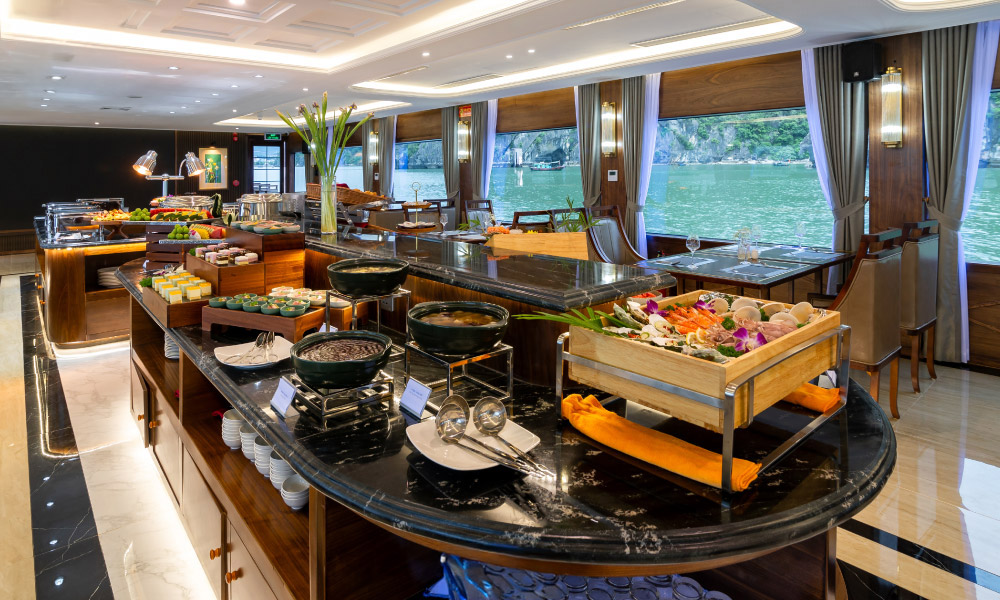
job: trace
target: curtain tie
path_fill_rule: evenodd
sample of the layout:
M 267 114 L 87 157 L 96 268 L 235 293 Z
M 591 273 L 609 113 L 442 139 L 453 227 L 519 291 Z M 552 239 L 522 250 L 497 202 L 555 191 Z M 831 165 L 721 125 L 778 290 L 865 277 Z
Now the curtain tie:
M 863 210 L 867 200 L 863 200 L 859 202 L 855 202 L 842 207 L 833 208 L 832 211 L 835 220 L 844 220 L 858 212 Z
M 926 204 L 930 218 L 938 221 L 941 226 L 956 232 L 960 231 L 963 225 L 963 221 L 945 214 L 933 206 L 929 203 Z
M 636 213 L 642 213 L 644 209 L 644 206 L 634 202 L 627 202 L 626 207 L 627 209 Z

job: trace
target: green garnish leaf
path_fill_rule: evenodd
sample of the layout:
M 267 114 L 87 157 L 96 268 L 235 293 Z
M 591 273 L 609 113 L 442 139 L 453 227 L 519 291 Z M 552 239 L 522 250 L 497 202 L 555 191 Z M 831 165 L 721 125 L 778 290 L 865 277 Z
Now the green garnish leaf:
M 734 358 L 741 356 L 744 353 L 737 350 L 735 347 L 726 345 L 720 345 L 715 349 L 724 356 Z
M 729 317 L 725 317 L 721 324 L 726 330 L 732 330 L 736 328 L 736 324 L 734 320 Z
M 760 309 L 761 320 L 764 322 L 769 321 L 769 317 L 764 312 L 763 308 Z
M 152 279 L 151 277 L 148 277 L 144 278 L 139 281 L 139 285 L 142 287 L 152 287 Z

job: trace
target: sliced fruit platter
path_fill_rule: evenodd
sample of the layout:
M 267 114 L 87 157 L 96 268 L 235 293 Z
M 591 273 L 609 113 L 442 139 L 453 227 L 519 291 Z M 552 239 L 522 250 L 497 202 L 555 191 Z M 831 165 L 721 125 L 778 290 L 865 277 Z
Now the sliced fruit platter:
M 128 213 L 122 213 L 122 220 L 134 222 L 153 222 L 157 223 L 186 222 L 193 222 L 211 220 L 212 216 L 208 211 L 177 208 L 138 208 Z
M 294 222 L 267 220 L 253 220 L 251 221 L 235 221 L 231 223 L 231 227 L 259 234 L 271 234 L 296 233 L 301 230 L 300 226 Z
M 200 240 L 221 239 L 225 239 L 225 228 L 206 224 L 195 224 L 187 225 L 177 224 L 167 236 L 168 240 Z
M 130 221 L 130 214 L 119 209 L 115 209 L 110 211 L 106 211 L 93 217 L 93 222 Z

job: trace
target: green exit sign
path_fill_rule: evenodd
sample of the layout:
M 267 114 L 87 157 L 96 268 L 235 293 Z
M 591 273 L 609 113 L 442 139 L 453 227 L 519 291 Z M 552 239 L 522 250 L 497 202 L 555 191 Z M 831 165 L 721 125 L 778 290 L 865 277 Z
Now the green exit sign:
M 276 141 L 280 140 L 280 134 L 276 133 L 265 133 L 264 138 L 265 136 L 265 140 L 270 141 Z

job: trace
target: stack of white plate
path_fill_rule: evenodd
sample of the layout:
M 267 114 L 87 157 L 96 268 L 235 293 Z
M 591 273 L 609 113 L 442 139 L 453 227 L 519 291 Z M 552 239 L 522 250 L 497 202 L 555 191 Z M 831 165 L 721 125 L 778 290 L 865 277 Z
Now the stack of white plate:
M 115 273 L 118 268 L 117 266 L 112 266 L 110 267 L 102 268 L 97 270 L 98 283 L 101 287 L 110 288 L 120 288 L 124 285 L 116 278 Z
M 249 424 L 245 423 L 240 427 L 240 434 L 242 451 L 245 457 L 251 460 L 255 460 L 254 441 L 258 436 L 256 432 Z
M 246 423 L 236 410 L 231 409 L 224 414 L 222 424 L 222 438 L 225 444 L 231 449 L 237 449 L 241 447 L 242 440 L 240 434 L 240 429 Z
M 297 510 L 305 506 L 308 502 L 310 485 L 299 475 L 295 474 L 286 478 L 283 482 L 281 488 L 281 495 L 286 504 L 294 510 Z
M 168 336 L 164 336 L 164 354 L 167 359 L 174 360 L 178 360 L 180 352 L 177 344 L 173 341 L 171 337 L 167 335 Z
M 266 477 L 269 475 L 270 467 L 270 456 L 272 452 L 271 448 L 262 437 L 257 436 L 254 441 L 254 460 L 257 470 Z
M 269 478 L 275 488 L 280 490 L 283 482 L 289 477 L 294 474 L 287 462 L 279 456 L 277 452 L 273 451 L 270 456 L 269 471 Z

